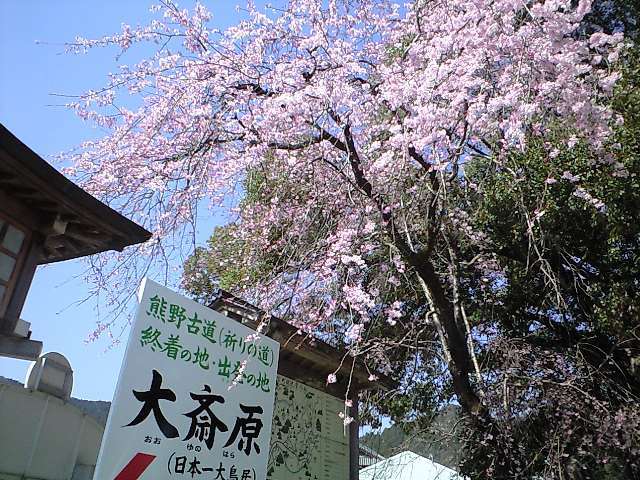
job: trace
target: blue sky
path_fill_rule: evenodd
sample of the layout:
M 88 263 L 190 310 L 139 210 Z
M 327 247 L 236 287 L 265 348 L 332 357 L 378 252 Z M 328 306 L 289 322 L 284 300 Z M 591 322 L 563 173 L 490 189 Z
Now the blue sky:
M 63 102 L 51 94 L 74 94 L 103 85 L 107 73 L 115 71 L 117 50 L 95 50 L 86 55 L 65 54 L 63 43 L 72 40 L 77 35 L 92 38 L 118 31 L 123 22 L 133 25 L 145 23 L 150 18 L 149 7 L 152 3 L 145 0 L 112 0 L 108 1 L 68 0 L 1 0 L 0 6 L 0 121 L 26 144 L 49 161 L 55 154 L 71 148 L 87 138 L 99 136 L 102 132 L 76 118 L 70 111 L 55 105 Z M 93 329 L 96 320 L 95 301 L 80 302 L 87 297 L 88 290 L 81 278 L 84 264 L 80 261 L 69 261 L 38 269 L 21 318 L 32 323 L 33 338 L 44 341 L 44 352 L 58 351 L 68 358 L 74 371 L 73 395 L 81 398 L 111 400 L 124 352 L 124 346 L 109 349 L 110 342 L 106 339 L 86 344 L 84 340 Z M 205 3 L 214 15 L 213 23 L 220 29 L 236 22 L 240 17 L 235 8 L 237 0 L 214 0 Z M 23 380 L 30 363 L 0 357 L 0 375 Z M 181 1 L 179 6 L 190 7 L 194 2 Z M 199 238 L 206 239 L 208 231 L 200 231 Z M 124 63 L 132 63 L 126 55 L 120 61 Z M 203 223 L 207 230 L 213 225 L 212 221 Z

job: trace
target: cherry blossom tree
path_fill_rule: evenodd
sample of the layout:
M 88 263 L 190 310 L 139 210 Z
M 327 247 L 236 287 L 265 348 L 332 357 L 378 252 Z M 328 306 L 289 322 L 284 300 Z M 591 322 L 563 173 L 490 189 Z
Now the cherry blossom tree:
M 486 432 L 493 432 L 492 395 L 479 353 L 491 337 L 491 328 L 480 329 L 468 313 L 476 310 L 477 292 L 498 290 L 506 278 L 488 234 L 479 227 L 468 202 L 482 200 L 486 187 L 478 183 L 476 163 L 517 183 L 524 179 L 511 160 L 529 151 L 534 140 L 540 163 L 578 147 L 590 152 L 588 167 L 602 178 L 625 178 L 629 173 L 611 151 L 611 134 L 622 120 L 610 107 L 611 94 L 620 76 L 616 68 L 623 46 L 622 33 L 584 32 L 582 21 L 591 9 L 591 2 L 498 0 L 413 1 L 403 6 L 389 1 L 328 0 L 292 0 L 282 7 L 258 8 L 249 2 L 242 22 L 222 32 L 208 26 L 212 15 L 200 4 L 191 13 L 168 1 L 155 8 L 159 19 L 140 27 L 123 26 L 121 33 L 95 40 L 77 38 L 68 48 L 78 53 L 102 46 L 118 46 L 121 55 L 139 43 L 157 44 L 155 55 L 110 75 L 103 89 L 87 92 L 69 105 L 79 115 L 109 131 L 105 138 L 86 142 L 69 157 L 73 166 L 67 170 L 89 190 L 152 230 L 155 237 L 140 251 L 97 259 L 92 276 L 99 288 L 135 281 L 150 264 L 167 264 L 176 250 L 193 248 L 189 234 L 207 205 L 214 209 L 231 205 L 233 224 L 218 232 L 225 240 L 224 256 L 193 257 L 185 279 L 187 288 L 204 280 L 197 262 L 216 262 L 213 272 L 234 271 L 232 288 L 267 311 L 295 319 L 300 329 L 329 335 L 355 355 L 363 355 L 373 370 L 392 373 L 393 351 L 426 352 L 414 363 L 447 379 L 462 410 Z M 608 203 L 580 181 L 580 173 L 568 170 L 559 176 L 543 179 L 543 186 L 560 182 L 580 207 L 604 216 Z M 563 281 L 541 251 L 535 223 L 545 214 L 534 209 L 518 218 L 531 247 L 531 259 L 552 286 Z M 567 138 L 558 139 L 558 129 L 571 130 Z M 470 275 L 478 280 L 472 287 L 465 279 Z

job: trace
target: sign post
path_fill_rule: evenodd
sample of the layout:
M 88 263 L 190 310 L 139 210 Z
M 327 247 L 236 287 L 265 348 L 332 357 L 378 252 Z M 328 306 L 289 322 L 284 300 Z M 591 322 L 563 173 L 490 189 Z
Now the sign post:
M 265 480 L 269 452 L 279 349 L 278 343 L 217 312 L 203 306 L 145 278 L 139 296 L 139 303 L 102 442 L 94 480 L 112 480 L 182 478 L 209 480 Z

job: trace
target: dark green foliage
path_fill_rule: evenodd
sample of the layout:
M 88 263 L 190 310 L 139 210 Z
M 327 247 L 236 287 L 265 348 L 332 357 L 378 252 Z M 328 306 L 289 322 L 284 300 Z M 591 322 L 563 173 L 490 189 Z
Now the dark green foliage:
M 493 332 L 495 340 L 479 350 L 482 368 L 495 376 L 485 401 L 490 404 L 496 420 L 493 424 L 471 424 L 463 470 L 479 478 L 532 478 L 542 474 L 584 479 L 635 478 L 640 474 L 639 402 L 640 398 L 640 217 L 640 110 L 638 54 L 630 51 L 614 104 L 625 120 L 612 143 L 610 160 L 578 143 L 570 148 L 565 144 L 573 132 L 557 125 L 555 136 L 544 140 L 532 137 L 525 152 L 513 154 L 501 164 L 479 158 L 467 164 L 467 179 L 478 185 L 478 193 L 463 200 L 472 206 L 473 225 L 487 236 L 487 248 L 498 264 L 495 275 L 485 282 L 466 274 L 466 299 L 474 325 L 482 331 Z M 547 154 L 555 146 L 558 150 L 557 156 Z M 550 459 L 557 463 L 557 468 L 549 465 Z M 465 252 L 467 258 L 479 252 Z M 598 208 L 601 199 L 607 208 Z

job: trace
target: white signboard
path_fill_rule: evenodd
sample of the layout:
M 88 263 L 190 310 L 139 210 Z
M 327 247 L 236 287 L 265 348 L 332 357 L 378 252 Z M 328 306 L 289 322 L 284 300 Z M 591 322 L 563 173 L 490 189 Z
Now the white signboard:
M 278 343 L 221 314 L 177 294 L 145 278 L 141 287 L 138 309 L 132 328 L 98 459 L 94 480 L 174 479 L 231 480 L 264 480 L 269 451 L 279 348 Z

